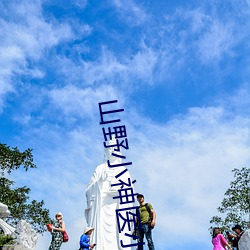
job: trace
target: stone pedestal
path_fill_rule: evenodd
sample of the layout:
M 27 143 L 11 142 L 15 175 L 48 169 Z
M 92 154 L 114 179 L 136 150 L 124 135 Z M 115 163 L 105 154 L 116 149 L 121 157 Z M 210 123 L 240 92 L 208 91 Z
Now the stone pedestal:
M 250 229 L 249 229 L 245 231 L 241 237 L 238 244 L 239 245 L 239 249 L 242 250 L 249 250 L 250 248 Z
M 2 250 L 26 250 L 25 247 L 24 247 L 20 245 L 6 245 L 2 247 Z

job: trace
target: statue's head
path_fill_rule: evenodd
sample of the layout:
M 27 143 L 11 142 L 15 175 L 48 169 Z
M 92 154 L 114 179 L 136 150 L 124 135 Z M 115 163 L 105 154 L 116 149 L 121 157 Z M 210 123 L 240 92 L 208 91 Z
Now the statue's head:
M 113 139 L 108 142 L 108 146 L 114 145 L 114 147 L 108 147 L 104 149 L 104 160 L 105 164 L 109 159 L 111 165 L 117 164 L 121 164 L 122 162 L 121 158 L 113 155 L 111 154 L 113 153 L 117 155 L 122 155 L 121 148 L 120 146 L 120 151 L 116 151 L 113 149 L 117 148 L 116 143 L 117 145 L 117 139 L 111 138 Z
M 8 206 L 0 202 L 0 218 L 4 218 L 9 216 L 10 215 L 10 211 L 8 210 Z

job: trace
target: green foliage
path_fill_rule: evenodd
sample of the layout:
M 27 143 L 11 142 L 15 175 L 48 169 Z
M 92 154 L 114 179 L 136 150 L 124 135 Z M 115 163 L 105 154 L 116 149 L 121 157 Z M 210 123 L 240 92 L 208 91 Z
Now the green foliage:
M 11 245 L 15 242 L 14 241 L 13 237 L 8 235 L 0 234 L 0 247 L 2 247 L 4 245 Z
M 14 170 L 16 170 L 22 166 L 26 171 L 30 168 L 35 168 L 36 166 L 33 162 L 33 157 L 31 148 L 21 153 L 16 147 L 12 149 L 4 144 L 0 144 L 0 161 L 1 173 L 2 177 L 0 177 L 0 202 L 6 204 L 11 212 L 11 217 L 5 219 L 10 225 L 15 226 L 19 220 L 23 219 L 32 225 L 36 232 L 41 233 L 46 230 L 45 225 L 51 222 L 51 219 L 49 215 L 49 210 L 43 207 L 45 202 L 43 201 L 30 200 L 29 194 L 31 189 L 26 186 L 21 187 L 17 188 L 14 188 L 14 182 L 4 177 L 5 173 L 9 174 Z
M 223 214 L 223 218 L 219 216 L 213 216 L 210 221 L 210 223 L 223 229 L 221 231 L 230 231 L 232 226 L 236 224 L 240 224 L 243 228 L 247 228 L 249 222 L 250 210 L 250 169 L 244 167 L 241 169 L 235 169 L 231 171 L 234 173 L 234 180 L 230 184 L 230 188 L 225 192 L 225 196 L 221 204 L 217 209 L 219 213 Z
M 8 174 L 17 169 L 23 166 L 26 171 L 30 168 L 36 168 L 36 166 L 33 162 L 33 160 L 32 149 L 28 149 L 23 152 L 19 151 L 17 147 L 11 149 L 10 147 L 5 144 L 0 144 L 0 165 L 1 169 L 0 169 L 2 176 L 4 175 L 4 171 L 7 171 Z

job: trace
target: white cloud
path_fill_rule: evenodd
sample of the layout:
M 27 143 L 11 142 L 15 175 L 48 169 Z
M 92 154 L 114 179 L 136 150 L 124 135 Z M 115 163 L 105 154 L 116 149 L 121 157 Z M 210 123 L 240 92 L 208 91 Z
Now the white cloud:
M 113 4 L 114 4 L 116 8 L 119 13 L 119 17 L 120 15 L 124 20 L 130 24 L 130 26 L 138 26 L 143 24 L 147 21 L 148 17 L 147 13 L 144 11 L 142 7 L 136 4 L 133 0 L 129 0 L 125 2 L 120 0 L 113 0 Z
M 207 24 L 211 20 L 211 16 L 205 14 L 202 10 L 203 9 L 195 9 L 192 11 L 190 11 L 186 13 L 186 16 L 190 18 L 191 20 L 191 28 L 192 32 L 196 33 L 197 32 L 199 33 Z
M 148 47 L 144 44 L 142 44 L 142 49 L 135 54 L 128 63 L 128 75 L 132 77 L 130 79 L 136 78 L 134 79 L 141 79 L 145 81 L 150 84 L 151 82 L 151 85 L 154 81 L 154 72 L 155 68 L 159 62 L 159 57 L 158 52 L 154 51 L 153 49 Z
M 155 67 L 169 71 L 185 61 L 189 50 L 197 46 L 199 56 L 204 63 L 222 59 L 226 55 L 232 52 L 235 40 L 231 42 L 234 26 L 209 17 L 199 9 L 185 14 L 181 12 L 189 21 L 188 28 L 175 27 L 178 20 L 174 18 L 165 30 L 156 30 L 163 33 L 160 40 L 157 35 L 153 40 L 160 43 L 155 47 L 142 42 L 139 50 L 119 58 L 109 49 L 103 48 L 100 57 L 95 61 L 85 59 L 76 62 L 62 56 L 56 56 L 57 66 L 65 78 L 66 85 L 60 87 L 51 84 L 49 91 L 46 86 L 37 88 L 32 100 L 25 101 L 31 110 L 37 111 L 37 117 L 31 111 L 23 115 L 21 108 L 15 119 L 23 122 L 22 134 L 17 145 L 27 145 L 33 149 L 39 168 L 28 175 L 18 175 L 14 177 L 20 183 L 31 185 L 32 194 L 39 199 L 45 199 L 46 206 L 54 213 L 60 209 L 64 214 L 71 241 L 64 245 L 62 249 L 77 249 L 79 237 L 84 226 L 85 188 L 91 174 L 96 166 L 102 162 L 103 157 L 101 127 L 99 123 L 98 101 L 118 99 L 122 109 L 126 102 L 126 96 L 136 79 L 151 83 L 156 76 Z M 190 108 L 187 114 L 173 117 L 167 124 L 156 124 L 137 113 L 138 111 L 124 107 L 127 118 L 123 120 L 129 130 L 128 138 L 130 146 L 127 159 L 134 162 L 130 169 L 132 175 L 137 181 L 135 186 L 137 191 L 145 193 L 147 201 L 152 202 L 157 213 L 157 225 L 154 237 L 158 249 L 165 249 L 165 237 L 170 234 L 168 246 L 174 246 L 181 238 L 182 243 L 206 241 L 209 237 L 208 248 L 211 244 L 208 231 L 210 217 L 214 214 L 232 177 L 231 169 L 249 165 L 249 118 L 237 113 L 237 115 L 224 107 L 230 107 L 224 102 L 217 107 Z M 40 4 L 27 5 L 23 4 L 17 6 L 16 14 L 21 18 L 19 23 L 1 20 L 6 37 L 0 34 L 4 42 L 0 48 L 0 55 L 2 63 L 0 71 L 0 95 L 15 90 L 10 78 L 15 74 L 30 74 L 41 79 L 45 73 L 37 67 L 30 69 L 27 64 L 30 58 L 35 61 L 44 56 L 43 52 L 63 41 L 75 37 L 75 29 L 66 23 L 60 24 L 46 21 L 42 16 Z M 129 13 L 128 22 L 132 18 L 136 18 L 135 25 L 142 25 L 148 17 L 143 10 L 132 1 L 125 2 L 113 1 L 123 19 Z M 246 87 L 230 100 L 238 110 L 248 106 L 249 94 Z M 50 238 L 47 234 L 44 238 L 40 237 L 37 250 L 45 249 L 49 244 Z M 80 33 L 90 34 L 92 30 L 86 25 Z M 195 227 L 196 234 L 188 233 Z M 79 46 L 80 51 L 89 48 Z M 13 28 L 13 34 L 7 31 Z M 173 40 L 168 37 L 171 32 Z M 26 12 L 32 13 L 26 16 Z M 172 29 L 168 29 L 172 24 Z
M 206 31 L 200 38 L 197 43 L 198 49 L 198 51 L 201 57 L 200 59 L 205 63 L 209 63 L 213 61 L 214 60 L 219 61 L 226 56 L 231 56 L 233 51 L 234 50 L 232 50 L 235 45 L 237 41 L 237 38 L 232 34 L 234 34 L 234 30 L 232 25 L 228 24 L 224 24 L 218 21 L 214 20 L 211 24 L 211 25 Z
M 101 55 L 98 61 L 94 62 L 89 61 L 91 62 L 84 61 L 82 62 L 83 66 L 83 72 L 84 76 L 83 76 L 86 83 L 91 84 L 100 82 L 111 81 L 113 82 L 116 76 L 122 74 L 127 71 L 126 70 L 126 65 L 125 65 L 118 61 L 116 57 L 109 51 L 103 47 Z
M 1 20 L 1 38 L 3 39 L 2 46 L 16 46 L 22 51 L 25 56 L 35 58 L 39 58 L 42 54 L 46 48 L 49 48 L 57 44 L 62 40 L 71 38 L 73 35 L 70 27 L 66 24 L 56 24 L 51 20 L 50 22 L 46 21 L 42 15 L 42 10 L 40 5 L 36 3 L 30 4 L 22 2 L 14 6 L 10 6 L 8 10 L 12 12 L 12 19 L 8 20 Z
M 74 4 L 80 8 L 83 9 L 85 8 L 87 4 L 87 0 L 74 0 Z
M 83 73 L 84 82 L 88 84 L 103 83 L 107 82 L 114 83 L 118 85 L 123 85 L 123 88 L 130 89 L 131 83 L 141 81 L 146 82 L 149 84 L 153 82 L 154 76 L 154 70 L 157 64 L 158 60 L 158 54 L 152 49 L 148 47 L 142 42 L 141 45 L 141 49 L 134 54 L 129 56 L 125 55 L 119 58 L 117 57 L 110 51 L 103 47 L 100 57 L 97 61 L 92 62 L 92 61 L 87 62 L 86 60 L 82 62 L 83 66 L 82 75 Z
M 246 120 L 244 117 L 232 119 L 227 119 L 227 111 L 221 108 L 210 107 L 208 108 L 199 108 L 191 109 L 189 113 L 183 117 L 179 117 L 165 125 L 162 126 L 143 121 L 142 125 L 139 120 L 134 121 L 141 130 L 135 130 L 128 137 L 132 143 L 136 137 L 136 144 L 131 146 L 133 165 L 130 169 L 137 181 L 135 185 L 138 192 L 145 193 L 147 201 L 153 203 L 157 212 L 159 231 L 163 231 L 167 235 L 171 233 L 171 239 L 168 240 L 170 246 L 175 246 L 180 236 L 184 242 L 201 242 L 210 237 L 208 231 L 210 218 L 217 213 L 216 208 L 219 206 L 225 192 L 233 178 L 231 171 L 234 168 L 240 168 L 244 166 L 248 166 L 250 158 L 249 153 L 250 148 L 249 141 L 250 132 L 249 127 L 250 119 Z M 165 242 L 160 236 L 156 235 L 156 241 L 162 248 Z M 194 235 L 185 233 L 191 228 L 195 228 L 196 234 Z
M 108 100 L 115 100 L 119 99 L 121 104 L 122 100 L 118 97 L 121 96 L 117 90 L 110 85 L 106 84 L 107 85 L 102 85 L 94 89 L 90 87 L 84 88 L 78 87 L 72 86 L 74 85 L 69 85 L 64 88 L 60 89 L 54 89 L 49 92 L 48 95 L 51 100 L 53 107 L 62 111 L 64 115 L 71 117 L 84 117 L 87 119 L 95 117 L 98 110 L 99 111 L 98 107 L 98 103 Z
M 210 245 L 210 238 L 208 230 L 210 217 L 214 215 L 232 178 L 231 169 L 247 166 L 250 159 L 249 154 L 250 120 L 243 117 L 228 116 L 228 111 L 222 107 L 215 107 L 193 108 L 185 115 L 175 117 L 166 124 L 156 124 L 121 105 L 127 118 L 122 120 L 128 129 L 128 138 L 130 149 L 124 153 L 128 161 L 132 161 L 133 165 L 129 169 L 133 179 L 138 180 L 135 184 L 136 191 L 144 193 L 147 201 L 152 202 L 157 213 L 157 225 L 154 236 L 157 248 L 164 249 L 165 239 L 164 235 L 172 235 L 168 241 L 169 247 L 175 246 L 180 236 L 184 245 L 189 241 Z M 36 158 L 39 159 L 39 168 L 37 172 L 28 176 L 19 175 L 19 183 L 23 178 L 23 183 L 27 183 L 27 177 L 32 188 L 32 193 L 44 198 L 47 206 L 51 209 L 52 213 L 63 209 L 71 239 L 63 248 L 77 248 L 79 237 L 84 226 L 85 190 L 88 181 L 96 166 L 102 163 L 103 155 L 101 128 L 98 119 L 86 126 L 82 123 L 67 131 L 55 125 L 47 125 L 35 130 L 31 128 L 25 137 L 29 146 L 35 149 Z M 64 112 L 77 113 L 77 105 L 86 111 L 94 112 L 93 105 L 85 100 L 87 92 L 91 99 L 95 99 L 94 95 L 83 90 L 70 87 L 54 93 L 55 105 L 60 105 Z M 186 233 L 191 228 L 195 228 L 196 234 Z M 49 237 L 39 239 L 49 244 Z M 38 250 L 43 249 L 40 242 Z M 77 102 L 83 98 L 86 102 Z
M 235 91 L 234 95 L 230 96 L 231 97 L 226 98 L 226 102 L 228 106 L 238 114 L 249 114 L 249 109 L 248 109 L 250 102 L 250 92 L 249 83 L 243 83 L 242 86 Z M 223 97 L 221 98 L 220 99 L 220 103 L 223 103 L 224 105 L 225 100 Z
M 170 65 L 174 63 L 174 70 L 179 65 L 183 67 L 189 67 L 189 63 L 194 61 L 196 63 L 200 61 L 204 64 L 209 64 L 207 65 L 216 64 L 226 58 L 234 57 L 236 46 L 241 42 L 243 37 L 242 32 L 236 29 L 239 25 L 236 19 L 231 18 L 229 19 L 214 11 L 210 11 L 202 6 L 198 8 L 188 9 L 179 8 L 171 15 L 165 16 L 165 22 L 161 22 L 159 25 L 160 29 L 159 33 L 161 39 L 159 43 L 162 50 L 166 50 L 169 55 L 174 59 Z
M 73 34 L 69 25 L 53 23 L 53 21 L 48 22 L 42 15 L 42 10 L 39 1 L 31 3 L 23 1 L 17 3 L 10 3 L 4 6 L 2 11 L 11 14 L 8 18 L 4 18 L 0 19 L 1 30 L 0 35 L 1 42 L 0 49 L 0 68 L 1 66 L 0 77 L 1 86 L 0 94 L 2 98 L 5 93 L 15 90 L 13 78 L 16 74 L 23 75 L 29 74 L 33 77 L 42 78 L 44 74 L 41 69 L 34 66 L 34 68 L 30 67 L 28 60 L 32 59 L 34 64 L 44 54 L 45 50 L 58 44 L 60 42 L 72 38 Z M 2 109 L 3 101 L 0 105 Z

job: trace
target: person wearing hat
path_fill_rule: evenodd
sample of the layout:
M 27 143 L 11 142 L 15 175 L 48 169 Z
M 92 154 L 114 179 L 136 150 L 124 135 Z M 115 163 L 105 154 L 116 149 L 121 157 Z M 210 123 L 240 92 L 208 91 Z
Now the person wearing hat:
M 55 226 L 51 225 L 48 230 L 51 232 L 52 236 L 52 240 L 50 245 L 49 250 L 60 250 L 61 244 L 62 246 L 63 238 L 63 234 L 62 234 L 65 230 L 66 229 L 65 224 L 66 223 L 62 220 L 63 216 L 61 212 L 57 212 L 55 216 L 56 220 Z
M 133 234 L 137 234 L 135 235 L 139 237 L 138 242 L 142 243 L 144 239 L 144 235 L 145 235 L 148 243 L 148 246 L 149 250 L 155 250 L 155 249 L 152 237 L 152 229 L 154 228 L 156 221 L 156 214 L 154 210 L 152 205 L 149 203 L 145 203 L 143 194 L 138 194 L 137 196 L 137 200 L 139 203 L 139 218 L 136 218 L 137 223 L 138 226 L 138 222 L 137 220 L 140 220 L 141 228 L 137 227 L 134 231 Z M 138 250 L 143 250 L 143 246 L 142 244 L 138 244 Z M 152 214 L 152 219 L 149 223 L 149 221 L 149 220 Z
M 231 236 L 235 239 L 234 240 L 233 242 L 235 247 L 236 247 L 235 249 L 239 250 L 239 248 L 238 243 L 240 239 L 244 232 L 241 226 L 239 225 L 235 225 L 232 229 L 236 234 L 237 235 L 231 234 L 229 235 Z
M 96 244 L 94 243 L 95 244 L 90 244 L 90 236 L 92 232 L 95 229 L 92 227 L 86 227 L 83 234 L 80 238 L 80 249 L 78 250 L 87 250 L 92 249 L 94 248 Z

